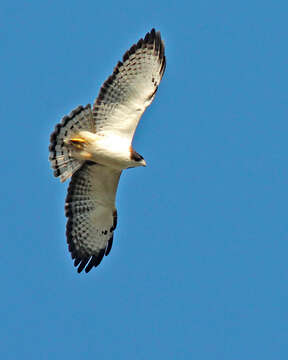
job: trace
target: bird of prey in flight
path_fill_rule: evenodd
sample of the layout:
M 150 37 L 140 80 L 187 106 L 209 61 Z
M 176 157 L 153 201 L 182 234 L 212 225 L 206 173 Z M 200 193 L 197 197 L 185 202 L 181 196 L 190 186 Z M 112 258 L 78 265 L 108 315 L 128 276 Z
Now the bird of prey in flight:
M 120 176 L 124 169 L 146 165 L 145 159 L 132 148 L 133 136 L 139 121 L 146 108 L 152 103 L 164 72 L 166 63 L 163 43 L 160 33 L 153 29 L 142 38 L 125 53 L 122 60 L 118 62 L 112 74 L 103 84 L 93 105 L 80 106 L 75 109 L 58 124 L 51 135 L 49 150 L 49 159 L 55 175 L 62 182 L 71 177 L 65 204 L 65 214 L 67 218 L 66 233 L 69 250 L 79 273 L 84 269 L 88 272 L 100 263 L 104 255 L 108 255 L 111 249 L 113 240 L 113 234 L 117 224 L 117 211 L 115 207 L 115 198 Z

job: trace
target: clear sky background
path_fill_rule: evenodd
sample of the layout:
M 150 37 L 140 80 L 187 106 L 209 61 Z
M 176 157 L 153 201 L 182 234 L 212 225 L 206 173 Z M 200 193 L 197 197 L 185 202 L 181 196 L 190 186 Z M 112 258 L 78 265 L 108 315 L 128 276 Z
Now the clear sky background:
M 288 358 L 288 278 L 287 165 L 288 100 L 287 1 L 204 1 L 105 1 L 2 1 L 0 15 L 0 66 L 1 172 L 1 242 L 0 351 L 1 359 L 70 359 L 124 359 L 275 360 Z M 67 186 L 54 179 L 48 161 L 49 136 L 57 122 L 77 106 L 93 102 L 101 86 L 125 51 L 153 27 L 160 30 L 166 45 L 167 69 L 154 102 L 142 118 L 134 142 L 135 149 L 144 156 L 149 166 L 126 171 L 121 178 L 117 196 L 118 224 L 111 253 L 89 274 L 77 274 L 66 246 L 64 204 Z

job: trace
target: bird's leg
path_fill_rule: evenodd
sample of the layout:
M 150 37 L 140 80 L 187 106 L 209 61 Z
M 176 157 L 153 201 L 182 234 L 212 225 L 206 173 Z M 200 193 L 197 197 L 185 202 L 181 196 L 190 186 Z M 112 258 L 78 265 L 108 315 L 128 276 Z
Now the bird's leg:
M 90 160 L 92 156 L 91 153 L 87 151 L 87 145 L 89 145 L 89 141 L 78 134 L 72 137 L 67 139 L 64 141 L 66 146 L 70 149 L 70 155 L 75 158 L 81 160 Z
M 67 142 L 68 145 L 72 145 L 75 148 L 79 150 L 83 150 L 86 144 L 86 140 L 80 137 L 72 137 L 74 138 L 70 138 Z

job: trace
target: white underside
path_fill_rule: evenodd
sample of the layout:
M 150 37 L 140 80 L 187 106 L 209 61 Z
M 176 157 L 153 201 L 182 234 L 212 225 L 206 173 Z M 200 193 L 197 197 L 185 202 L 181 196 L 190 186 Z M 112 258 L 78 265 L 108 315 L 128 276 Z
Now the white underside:
M 131 160 L 131 143 L 125 138 L 118 136 L 114 134 L 105 134 L 101 135 L 93 133 L 87 131 L 83 131 L 78 134 L 85 142 L 83 150 L 77 150 L 73 151 L 71 155 L 79 160 L 88 160 L 93 161 L 99 164 L 111 167 L 115 169 L 122 170 L 131 167 L 139 166 L 144 165 Z

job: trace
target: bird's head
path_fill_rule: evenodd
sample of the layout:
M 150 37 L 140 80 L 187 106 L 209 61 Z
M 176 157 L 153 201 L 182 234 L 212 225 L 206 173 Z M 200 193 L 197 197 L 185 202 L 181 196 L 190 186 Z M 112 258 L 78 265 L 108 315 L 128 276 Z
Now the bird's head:
M 132 148 L 131 155 L 131 159 L 134 163 L 135 161 L 135 166 L 146 166 L 146 162 L 142 156 L 133 149 Z

